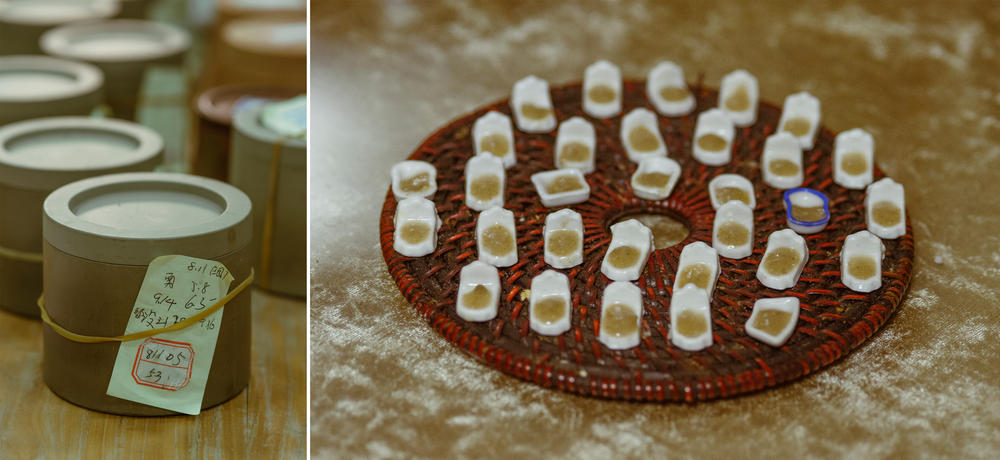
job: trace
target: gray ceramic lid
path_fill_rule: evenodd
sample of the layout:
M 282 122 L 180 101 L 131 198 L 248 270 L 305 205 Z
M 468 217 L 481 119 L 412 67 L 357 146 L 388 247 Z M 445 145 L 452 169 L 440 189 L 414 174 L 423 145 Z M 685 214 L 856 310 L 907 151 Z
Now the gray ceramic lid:
M 138 124 L 120 120 L 79 117 L 54 117 L 23 121 L 0 127 L 0 183 L 22 189 L 49 191 L 71 182 L 97 175 L 128 171 L 149 171 L 163 162 L 163 139 L 155 131 Z
M 41 48 L 47 53 L 57 56 L 97 63 L 136 63 L 153 62 L 170 59 L 186 51 L 190 45 L 190 35 L 185 30 L 169 24 L 148 21 L 120 19 L 71 24 L 58 27 L 44 33 L 40 40 Z
M 52 26 L 76 21 L 109 18 L 118 14 L 120 7 L 118 1 L 114 0 L 0 0 L 0 22 L 39 26 Z
M 71 183 L 52 192 L 44 202 L 43 232 L 44 240 L 60 251 L 82 258 L 107 263 L 134 265 L 145 265 L 160 255 L 179 254 L 208 259 L 217 258 L 244 248 L 252 239 L 251 202 L 245 194 L 233 186 L 216 180 L 193 175 L 164 173 L 125 173 L 95 177 Z
M 39 55 L 0 56 L 0 107 L 10 104 L 17 104 L 54 101 L 98 93 L 103 86 L 104 76 L 100 69 L 87 63 Z
M 285 151 L 291 150 L 300 152 L 300 155 L 283 155 L 282 161 L 291 164 L 305 164 L 306 141 L 304 137 L 290 137 L 267 127 L 262 123 L 261 116 L 267 105 L 241 110 L 234 115 L 233 122 L 234 129 L 241 134 L 263 144 L 272 145 L 281 141 L 285 147 Z M 270 159 L 271 149 L 250 149 L 246 151 L 233 151 L 236 155 L 248 154 L 265 155 Z

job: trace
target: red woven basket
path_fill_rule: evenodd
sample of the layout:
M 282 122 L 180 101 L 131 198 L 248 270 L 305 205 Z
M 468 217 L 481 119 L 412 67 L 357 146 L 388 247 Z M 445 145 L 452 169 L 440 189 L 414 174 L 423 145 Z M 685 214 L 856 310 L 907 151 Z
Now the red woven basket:
M 838 360 L 881 328 L 897 308 L 907 288 L 913 267 L 914 243 L 909 219 L 905 236 L 886 241 L 882 288 L 868 294 L 852 292 L 841 283 L 839 252 L 847 235 L 865 229 L 864 191 L 842 188 L 832 181 L 833 132 L 820 128 L 814 148 L 803 153 L 804 186 L 820 190 L 830 198 L 831 221 L 823 232 L 806 236 L 810 257 L 796 286 L 783 292 L 765 287 L 754 277 L 770 232 L 786 228 L 782 191 L 762 183 L 759 161 L 765 138 L 776 130 L 781 109 L 762 101 L 755 125 L 737 129 L 730 164 L 714 167 L 700 164 L 691 157 L 691 142 L 698 113 L 715 106 L 718 91 L 698 86 L 693 89 L 698 105 L 689 116 L 657 118 L 670 156 L 681 164 L 682 173 L 670 198 L 656 202 L 635 198 L 629 180 L 637 165 L 629 161 L 619 138 L 621 116 L 603 120 L 587 116 L 582 109 L 580 83 L 551 88 L 557 120 L 581 115 L 593 124 L 597 133 L 596 171 L 586 177 L 592 191 L 589 201 L 569 206 L 584 217 L 584 263 L 562 272 L 569 277 L 572 290 L 571 329 L 558 337 L 542 336 L 529 329 L 528 300 L 521 295 L 536 275 L 549 268 L 543 261 L 543 228 L 545 215 L 558 209 L 543 207 L 529 177 L 536 172 L 554 169 L 555 133 L 530 134 L 515 130 L 517 164 L 507 171 L 505 208 L 515 213 L 519 262 L 499 271 L 503 290 L 496 319 L 478 324 L 460 319 L 455 310 L 460 268 L 477 259 L 475 231 L 477 213 L 464 205 L 464 164 L 474 153 L 470 128 L 476 119 L 492 109 L 510 115 L 508 100 L 499 101 L 458 119 L 431 135 L 409 158 L 429 162 L 437 168 L 438 190 L 432 198 L 442 221 L 435 253 L 421 258 L 403 257 L 393 250 L 395 199 L 388 191 L 380 220 L 381 243 L 386 264 L 404 296 L 441 336 L 479 360 L 506 373 L 548 387 L 590 396 L 641 401 L 698 401 L 749 393 L 805 376 Z M 673 346 L 668 338 L 671 289 L 682 246 L 697 240 L 710 244 L 714 215 L 707 189 L 708 181 L 722 173 L 742 174 L 756 184 L 754 254 L 742 260 L 720 258 L 720 276 L 711 303 L 714 345 L 702 351 L 688 352 Z M 610 240 L 609 226 L 629 214 L 666 214 L 686 224 L 691 232 L 681 244 L 653 251 L 637 284 L 644 294 L 640 345 L 629 350 L 612 351 L 598 341 L 601 293 L 610 282 L 599 269 Z M 748 336 L 743 327 L 757 298 L 798 296 L 802 310 L 794 333 L 783 347 L 771 347 Z M 644 96 L 644 81 L 626 81 L 623 86 L 623 114 L 637 107 L 653 108 Z M 885 175 L 876 168 L 876 181 Z

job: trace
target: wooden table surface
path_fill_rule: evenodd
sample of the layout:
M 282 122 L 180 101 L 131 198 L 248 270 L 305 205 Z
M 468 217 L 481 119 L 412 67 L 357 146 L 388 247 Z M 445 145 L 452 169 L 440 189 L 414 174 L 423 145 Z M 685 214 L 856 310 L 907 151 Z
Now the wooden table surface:
M 249 387 L 230 401 L 205 411 L 198 416 L 140 417 L 116 416 L 88 410 L 64 401 L 49 390 L 42 380 L 42 322 L 0 311 L 0 458 L 29 459 L 146 459 L 236 458 L 297 459 L 305 457 L 306 405 L 305 369 L 306 365 L 305 302 L 271 295 L 259 290 L 254 291 L 253 312 L 252 369 Z

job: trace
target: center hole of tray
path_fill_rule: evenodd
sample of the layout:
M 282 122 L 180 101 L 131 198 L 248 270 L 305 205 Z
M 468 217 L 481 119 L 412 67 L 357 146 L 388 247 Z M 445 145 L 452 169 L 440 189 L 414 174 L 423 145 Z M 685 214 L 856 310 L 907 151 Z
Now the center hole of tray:
M 670 215 L 664 214 L 642 212 L 640 213 L 626 214 L 615 220 L 612 224 L 632 219 L 636 219 L 651 230 L 654 238 L 654 249 L 657 250 L 673 246 L 685 240 L 691 232 L 686 223 Z

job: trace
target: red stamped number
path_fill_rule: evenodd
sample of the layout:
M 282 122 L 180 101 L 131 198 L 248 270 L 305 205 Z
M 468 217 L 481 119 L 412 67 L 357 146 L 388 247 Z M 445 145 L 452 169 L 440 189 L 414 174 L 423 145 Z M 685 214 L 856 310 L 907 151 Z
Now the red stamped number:
M 152 338 L 148 338 L 139 347 L 132 369 L 132 377 L 137 384 L 171 391 L 175 391 L 184 387 L 189 383 L 193 367 L 194 351 L 192 346 L 188 343 Z

